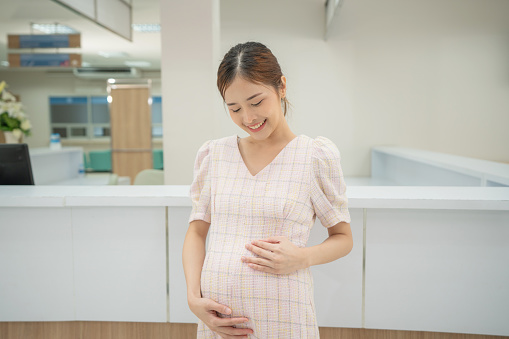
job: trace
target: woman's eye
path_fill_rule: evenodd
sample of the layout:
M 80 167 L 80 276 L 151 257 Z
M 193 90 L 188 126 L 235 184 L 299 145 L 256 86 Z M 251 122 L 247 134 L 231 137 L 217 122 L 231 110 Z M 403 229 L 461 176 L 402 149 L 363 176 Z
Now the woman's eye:
M 240 108 L 236 110 L 231 110 L 236 113 L 236 112 L 240 111 Z
M 255 104 L 251 104 L 254 106 L 256 106 L 260 105 L 263 100 L 263 98 L 261 101 Z

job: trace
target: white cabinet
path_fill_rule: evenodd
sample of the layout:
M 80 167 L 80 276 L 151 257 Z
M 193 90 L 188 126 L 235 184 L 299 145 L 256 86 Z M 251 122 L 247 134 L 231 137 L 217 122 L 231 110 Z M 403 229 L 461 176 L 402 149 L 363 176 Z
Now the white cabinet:
M 0 321 L 70 321 L 198 322 L 187 306 L 186 287 L 181 254 L 191 209 L 188 194 L 189 186 L 20 186 L 0 187 Z M 506 320 L 509 310 L 509 187 L 370 187 L 352 186 L 348 192 L 354 247 L 349 255 L 331 263 L 312 267 L 315 303 L 319 326 L 468 333 L 492 335 L 509 335 L 509 324 Z M 308 246 L 318 245 L 327 238 L 327 230 L 317 221 L 311 231 Z
M 76 320 L 152 322 L 166 322 L 166 248 L 165 207 L 73 207 L 72 212 L 74 255 L 74 267 L 76 310 Z
M 33 208 L 0 208 L 0 321 L 52 321 L 75 320 L 74 307 L 72 244 L 71 213 L 69 209 L 47 207 Z
M 58 182 L 76 178 L 78 178 L 80 166 L 84 162 L 83 153 L 83 148 L 79 147 L 64 147 L 59 150 L 53 150 L 49 148 L 29 148 L 29 152 L 31 164 L 35 185 L 50 185 Z
M 505 335 L 509 335 L 509 267 L 509 211 L 380 209 L 369 209 L 367 213 L 366 242 L 366 256 L 365 315 L 367 328 Z
M 166 207 L 109 207 L 18 207 L 0 208 L 0 321 L 63 321 L 74 320 L 167 322 L 166 263 Z
M 315 307 L 319 326 L 332 327 L 362 328 L 362 279 L 363 241 L 363 209 L 358 209 L 350 208 L 352 236 L 354 244 L 352 250 L 347 256 L 326 264 L 311 267 L 311 271 L 313 276 L 314 286 Z M 323 227 L 318 219 L 317 219 L 310 235 L 308 246 L 318 245 L 324 241 L 328 235 L 327 229 Z

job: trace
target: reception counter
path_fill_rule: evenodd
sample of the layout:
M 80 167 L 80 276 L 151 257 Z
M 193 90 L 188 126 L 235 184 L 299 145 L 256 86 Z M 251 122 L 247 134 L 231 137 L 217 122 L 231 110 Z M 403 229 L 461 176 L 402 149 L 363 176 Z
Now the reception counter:
M 153 322 L 197 322 L 197 318 L 188 310 L 181 254 L 191 206 L 188 185 L 178 186 L 0 186 L 0 321 L 64 321 L 79 320 Z M 322 326 L 509 335 L 509 220 L 509 187 L 469 187 L 349 186 L 347 192 L 352 220 L 354 247 L 349 255 L 331 263 L 312 267 L 318 323 Z M 317 220 L 311 232 L 308 247 L 326 240 L 327 232 Z

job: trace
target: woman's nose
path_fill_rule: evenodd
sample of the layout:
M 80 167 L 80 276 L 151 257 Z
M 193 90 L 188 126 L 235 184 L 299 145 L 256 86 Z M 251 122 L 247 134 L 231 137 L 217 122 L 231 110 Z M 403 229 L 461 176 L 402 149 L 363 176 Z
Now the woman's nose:
M 245 115 L 244 120 L 246 124 L 251 124 L 256 121 L 256 116 L 251 110 L 247 109 L 245 111 Z

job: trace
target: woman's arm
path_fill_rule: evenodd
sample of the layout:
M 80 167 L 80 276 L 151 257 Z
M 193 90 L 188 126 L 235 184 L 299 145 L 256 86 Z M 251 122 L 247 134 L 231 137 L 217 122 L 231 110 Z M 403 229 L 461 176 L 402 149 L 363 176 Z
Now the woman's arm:
M 328 228 L 329 237 L 325 241 L 318 245 L 302 248 L 304 257 L 305 267 L 327 263 L 334 261 L 349 254 L 353 247 L 353 241 L 351 229 L 349 223 L 341 222 Z
M 205 257 L 205 249 L 206 239 L 210 223 L 200 220 L 193 220 L 190 224 L 184 240 L 182 259 L 187 288 L 187 293 L 188 303 L 191 310 L 196 316 L 204 322 L 206 326 L 224 338 L 238 338 L 254 332 L 249 328 L 235 328 L 232 326 L 247 322 L 248 318 L 242 317 L 222 318 L 218 316 L 216 312 L 224 314 L 231 314 L 231 310 L 226 305 L 222 305 L 210 299 L 202 298 L 201 291 L 201 272 Z
M 205 254 L 205 247 L 206 239 L 210 223 L 202 220 L 193 220 L 190 224 L 184 240 L 182 258 L 183 265 L 187 288 L 187 293 L 188 299 L 193 297 L 197 298 L 201 298 L 200 280 L 202 267 L 204 262 Z
M 251 268 L 268 273 L 283 274 L 294 272 L 296 270 L 330 262 L 347 255 L 351 251 L 353 244 L 351 229 L 349 223 L 341 222 L 328 228 L 329 237 L 322 243 L 314 246 L 301 248 L 294 244 L 285 237 L 281 236 L 271 237 L 266 239 L 256 240 L 249 244 L 246 244 L 246 248 L 261 257 L 241 257 L 242 261 L 248 264 Z

